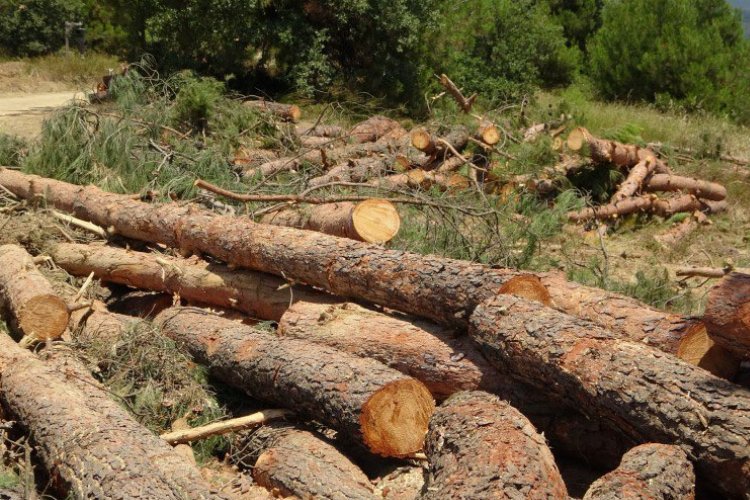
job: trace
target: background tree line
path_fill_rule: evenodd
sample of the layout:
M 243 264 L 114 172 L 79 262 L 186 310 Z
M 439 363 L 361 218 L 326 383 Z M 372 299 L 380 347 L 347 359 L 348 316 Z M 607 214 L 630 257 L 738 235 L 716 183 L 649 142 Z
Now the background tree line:
M 724 0 L 335 0 L 0 0 L 0 51 L 9 56 L 32 56 L 56 51 L 62 46 L 64 20 L 82 20 L 86 26 L 89 47 L 133 60 L 150 52 L 164 70 L 189 69 L 226 81 L 232 87 L 246 91 L 258 89 L 274 94 L 293 91 L 323 100 L 342 92 L 359 92 L 416 108 L 424 105 L 425 95 L 434 90 L 436 73 L 446 72 L 469 92 L 477 92 L 492 102 L 514 101 L 538 88 L 565 86 L 577 80 L 587 80 L 601 98 L 639 100 L 688 109 L 704 109 L 750 123 L 750 48 L 743 31 L 741 13 Z

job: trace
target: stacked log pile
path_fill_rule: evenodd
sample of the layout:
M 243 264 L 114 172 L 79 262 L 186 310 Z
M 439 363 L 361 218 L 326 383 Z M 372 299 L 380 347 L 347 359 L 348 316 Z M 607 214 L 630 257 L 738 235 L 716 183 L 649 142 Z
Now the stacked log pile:
M 616 495 L 661 498 L 691 498 L 697 481 L 702 488 L 734 498 L 750 492 L 750 393 L 729 380 L 750 350 L 750 277 L 737 273 L 728 274 L 710 294 L 705 318 L 686 318 L 656 310 L 629 298 L 572 283 L 557 273 L 531 273 L 388 249 L 354 239 L 299 229 L 301 222 L 279 225 L 256 223 L 240 216 L 221 216 L 186 204 L 149 202 L 0 168 L 0 184 L 17 198 L 38 201 L 101 227 L 123 239 L 100 245 L 56 244 L 46 249 L 54 263 L 72 274 L 174 295 L 176 302 L 153 320 L 216 379 L 284 412 L 266 414 L 286 417 L 290 422 L 269 424 L 265 418 L 245 420 L 261 427 L 237 435 L 235 461 L 272 495 L 335 498 L 334 490 L 347 489 L 353 497 L 375 498 L 377 489 L 359 467 L 356 452 L 398 460 L 426 457 L 425 483 L 420 498 L 567 498 L 567 488 L 556 462 L 565 458 L 590 461 L 611 471 L 590 487 L 587 499 Z M 184 493 L 184 481 L 195 481 L 186 496 L 201 498 L 215 495 L 168 444 L 132 422 L 103 393 L 76 362 L 55 362 L 24 351 L 4 335 L 0 352 L 0 403 L 32 433 L 46 468 L 74 493 L 108 496 L 121 481 L 165 499 Z M 67 324 L 70 306 L 56 296 L 22 248 L 1 246 L 0 295 L 10 324 L 21 333 L 52 344 L 60 333 L 40 333 L 39 325 Z M 73 314 L 80 340 L 97 337 L 115 341 L 131 320 L 95 305 L 92 312 Z M 454 158 L 466 131 L 438 138 L 416 134 L 424 140 L 424 166 Z M 211 312 L 206 304 L 277 323 L 275 334 Z M 662 168 L 657 158 L 647 156 L 635 188 L 622 185 L 620 196 L 627 200 Z M 115 247 L 127 239 L 174 248 L 189 259 Z M 386 120 L 375 120 L 372 130 L 359 129 L 361 141 L 394 131 Z M 91 470 L 106 469 L 106 480 L 91 482 Z M 116 431 L 97 422 L 104 418 L 117 421 Z M 54 369 L 78 374 L 74 377 L 54 377 Z M 321 425 L 335 432 L 336 440 L 318 430 Z M 641 152 L 626 150 L 636 164 Z M 41 296 L 44 306 L 27 307 Z M 111 496 L 128 496 L 125 488 Z

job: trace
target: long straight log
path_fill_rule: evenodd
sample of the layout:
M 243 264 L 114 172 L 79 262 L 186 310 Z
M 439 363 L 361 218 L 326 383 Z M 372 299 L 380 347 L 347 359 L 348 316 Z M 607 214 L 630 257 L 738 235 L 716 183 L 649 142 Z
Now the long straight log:
M 284 410 L 265 410 L 253 414 L 228 420 L 221 421 L 195 428 L 185 428 L 169 432 L 159 436 L 171 445 L 184 444 L 208 438 L 208 437 L 243 431 L 249 428 L 259 426 L 267 423 L 272 420 L 283 418 L 289 416 L 291 412 Z
M 375 115 L 357 124 L 350 130 L 349 134 L 356 143 L 374 142 L 389 135 L 394 136 L 406 134 L 406 132 L 400 124 L 394 120 L 380 115 Z
M 0 335 L 0 399 L 6 409 L 33 435 L 39 455 L 60 490 L 68 490 L 78 498 L 98 498 L 129 499 L 134 498 L 195 499 L 216 498 L 195 468 L 174 452 L 169 445 L 135 422 L 127 412 L 107 397 L 106 392 L 97 386 L 93 379 L 68 360 L 58 366 L 51 366 L 17 345 L 7 335 Z M 87 390 L 74 382 L 79 379 L 79 375 L 84 377 L 84 384 L 91 384 Z
M 708 213 L 716 213 L 726 209 L 725 203 L 699 199 L 690 193 L 670 199 L 660 199 L 652 195 L 644 195 L 637 197 L 627 198 L 605 205 L 597 207 L 592 207 L 568 213 L 568 218 L 575 223 L 593 219 L 605 220 L 640 212 L 652 213 L 665 218 L 681 212 L 687 212 L 704 211 Z
M 727 198 L 727 191 L 725 187 L 717 183 L 682 176 L 663 174 L 657 174 L 650 177 L 644 186 L 644 190 L 649 192 L 668 191 L 683 191 L 694 195 L 699 198 L 714 201 L 721 201 Z
M 359 468 L 333 446 L 310 431 L 300 429 L 288 424 L 270 424 L 239 436 L 233 446 L 232 461 L 251 470 L 255 482 L 282 497 L 342 499 L 375 500 L 374 489 L 367 477 Z
M 153 205 L 131 199 L 127 196 L 107 193 L 93 186 L 83 187 L 0 168 L 0 183 L 21 198 L 31 199 L 44 194 L 47 203 L 130 238 L 163 244 L 189 252 L 206 253 L 233 265 L 268 272 L 324 289 L 338 296 L 355 298 L 434 320 L 445 325 L 466 326 L 468 317 L 477 305 L 494 294 L 511 279 L 527 274 L 509 269 L 492 269 L 481 264 L 393 250 L 313 232 L 254 223 L 245 217 L 220 216 L 194 207 L 175 204 Z M 651 344 L 670 343 L 683 332 L 686 322 L 678 317 L 651 309 L 635 300 L 568 282 L 556 274 L 539 274 L 556 307 L 596 322 L 606 322 L 606 326 L 628 338 L 648 339 Z M 572 291 L 597 308 L 585 308 L 568 298 Z M 621 303 L 628 306 L 623 312 L 618 311 Z
M 391 155 L 384 155 L 382 156 L 372 156 L 360 158 L 350 159 L 333 167 L 329 171 L 322 175 L 311 179 L 308 184 L 311 186 L 317 186 L 334 182 L 365 182 L 373 178 L 381 177 L 389 173 L 394 171 L 397 160 Z
M 68 306 L 55 292 L 47 279 L 37 270 L 32 257 L 22 247 L 15 245 L 2 245 L 0 249 L 0 302 L 4 304 L 17 328 L 27 337 L 44 341 L 59 338 L 67 327 L 69 317 Z
M 453 396 L 437 408 L 431 420 L 426 441 L 426 451 L 430 464 L 429 473 L 422 499 L 471 498 L 495 498 L 568 499 L 567 490 L 552 455 L 543 438 L 520 412 L 499 398 L 483 392 L 463 392 Z
M 671 174 L 671 170 L 662 160 L 658 159 L 655 153 L 649 149 L 595 137 L 585 128 L 580 127 L 573 130 L 569 136 L 567 142 L 569 149 L 573 151 L 581 151 L 584 146 L 588 147 L 592 160 L 598 163 L 611 163 L 621 168 L 632 168 L 642 161 L 649 159 L 655 163 L 654 171 L 658 173 Z
M 693 467 L 687 456 L 679 447 L 662 444 L 645 444 L 634 448 L 625 454 L 619 467 L 593 483 L 584 496 L 584 500 L 648 499 L 695 500 L 695 476 Z
M 470 334 L 498 368 L 542 389 L 575 403 L 580 410 L 593 418 L 601 418 L 614 422 L 637 442 L 664 442 L 680 446 L 695 464 L 703 480 L 727 494 L 741 496 L 750 491 L 750 394 L 730 383 L 668 355 L 639 344 L 621 340 L 611 333 L 586 321 L 571 317 L 535 302 L 506 295 L 499 295 L 477 308 L 472 316 Z
M 163 312 L 155 320 L 167 336 L 184 344 L 197 361 L 209 366 L 211 374 L 257 398 L 278 404 L 318 419 L 365 445 L 373 453 L 388 456 L 405 456 L 421 450 L 429 418 L 434 408 L 434 402 L 428 390 L 422 383 L 373 360 L 359 358 L 309 342 L 272 336 L 194 308 L 174 308 Z
M 398 211 L 389 201 L 374 198 L 359 203 L 345 202 L 315 205 L 301 208 L 290 208 L 265 215 L 260 221 L 264 223 L 317 231 L 336 236 L 373 243 L 385 243 L 394 238 L 398 232 L 401 220 Z
M 744 358 L 750 358 L 750 274 L 744 274 L 737 272 L 731 272 L 712 288 L 709 294 L 705 312 L 704 319 L 710 337 L 721 346 L 734 352 Z
M 49 248 L 49 253 L 56 264 L 74 276 L 87 276 L 92 272 L 100 280 L 153 291 L 175 294 L 192 301 L 237 310 L 259 319 L 278 321 L 292 302 L 302 300 L 313 302 L 331 302 L 326 295 L 303 286 L 289 287 L 288 281 L 269 274 L 232 269 L 220 264 L 213 264 L 197 259 L 180 259 L 104 246 L 61 243 Z
M 629 198 L 639 191 L 646 180 L 656 167 L 656 164 L 653 157 L 648 157 L 637 164 L 633 167 L 625 180 L 621 184 L 618 190 L 612 197 L 612 201 L 615 202 Z

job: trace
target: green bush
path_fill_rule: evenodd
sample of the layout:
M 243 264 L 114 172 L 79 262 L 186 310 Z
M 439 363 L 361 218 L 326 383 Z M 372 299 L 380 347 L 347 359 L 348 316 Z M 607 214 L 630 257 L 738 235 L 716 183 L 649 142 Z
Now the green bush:
M 177 93 L 171 110 L 173 118 L 177 125 L 194 130 L 205 130 L 216 109 L 223 97 L 224 85 L 213 78 L 203 77 L 196 77 L 189 72 L 184 72 L 177 75 Z
M 747 108 L 747 103 L 742 103 L 749 82 L 748 78 L 739 79 L 737 69 L 747 66 L 748 56 L 739 16 L 724 0 L 614 0 L 606 3 L 603 12 L 603 25 L 593 40 L 590 49 L 590 69 L 593 83 L 604 98 L 635 99 L 658 103 L 662 106 L 671 106 L 675 103 L 686 109 L 730 112 L 737 106 Z
M 547 5 L 533 0 L 481 0 L 473 2 L 450 3 L 442 13 L 443 25 L 431 45 L 437 60 L 436 65 L 442 71 L 447 73 L 468 92 L 478 92 L 485 98 L 495 101 L 513 99 L 530 92 L 538 85 L 552 86 L 569 83 L 577 67 L 578 49 L 567 47 L 561 26 L 555 23 L 551 16 Z
M 0 132 L 0 166 L 11 167 L 15 167 L 19 166 L 27 151 L 27 143 L 22 139 L 15 136 Z
M 601 26 L 601 11 L 605 0 L 547 0 L 554 18 L 563 28 L 569 46 L 577 46 L 582 52 L 586 52 L 586 46 L 589 40 Z
M 9 54 L 16 56 L 29 56 L 45 54 L 58 50 L 64 43 L 65 21 L 81 21 L 86 13 L 86 6 L 82 0 L 0 0 L 0 48 Z

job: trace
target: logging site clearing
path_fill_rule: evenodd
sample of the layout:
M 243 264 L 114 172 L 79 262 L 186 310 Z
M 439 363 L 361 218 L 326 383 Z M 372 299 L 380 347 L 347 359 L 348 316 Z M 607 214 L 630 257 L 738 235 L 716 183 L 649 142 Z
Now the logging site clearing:
M 436 75 L 441 92 L 427 96 L 429 113 L 419 117 L 371 103 L 316 103 L 302 98 L 283 101 L 229 93 L 209 79 L 182 72 L 165 78 L 145 64 L 124 65 L 101 78 L 44 84 L 18 69 L 5 80 L 8 113 L 0 96 L 0 498 L 232 498 L 431 499 L 528 498 L 643 499 L 750 498 L 750 135 L 745 127 L 711 116 L 662 112 L 651 106 L 592 102 L 573 89 L 539 92 L 534 98 L 491 108 L 446 75 Z M 56 100 L 79 90 L 89 98 Z

